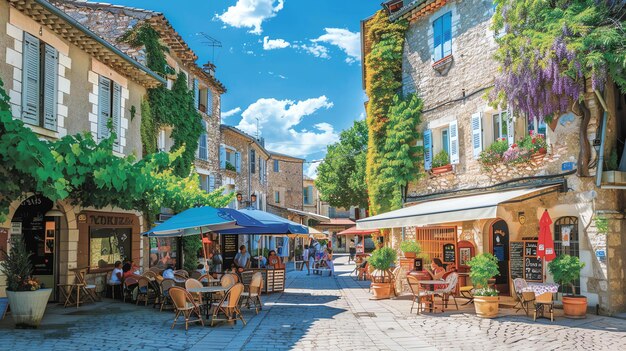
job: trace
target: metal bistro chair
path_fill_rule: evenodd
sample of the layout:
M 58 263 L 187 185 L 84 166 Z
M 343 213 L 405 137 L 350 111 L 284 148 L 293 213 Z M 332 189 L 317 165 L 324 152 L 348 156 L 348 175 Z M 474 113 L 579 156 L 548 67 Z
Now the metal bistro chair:
M 176 282 L 174 280 L 170 279 L 165 279 L 161 282 L 160 287 L 160 292 L 161 298 L 160 311 L 162 311 L 165 306 L 170 305 L 170 306 L 173 304 L 171 298 L 169 294 L 169 291 L 171 288 L 176 286 Z
M 201 316 L 200 309 L 198 305 L 195 302 L 192 296 L 184 288 L 174 286 L 169 289 L 169 293 L 176 310 L 176 313 L 171 329 L 173 329 L 180 315 L 183 314 L 185 321 L 185 330 L 188 330 L 189 323 L 200 322 L 202 326 L 204 326 L 204 322 Z M 197 317 L 197 319 L 190 319 L 194 313 Z
M 151 287 L 150 281 L 148 278 L 144 277 L 140 277 L 138 280 L 137 290 L 138 292 L 136 302 L 137 306 L 140 300 L 144 300 L 144 306 L 147 306 L 150 295 Z
M 202 288 L 203 286 L 201 282 L 195 279 L 191 278 L 185 282 L 185 289 L 198 288 Z M 195 303 L 201 306 L 203 305 L 203 301 L 202 294 L 200 293 L 190 293 L 193 298 Z
M 247 308 L 250 308 L 250 302 L 252 301 L 254 304 L 256 314 L 258 314 L 260 309 L 262 311 L 262 304 L 260 299 L 260 295 L 263 287 L 263 276 L 261 272 L 257 272 L 253 274 L 253 275 L 247 291 L 242 292 L 242 298 L 245 298 L 244 302 Z
M 436 289 L 434 292 L 434 296 L 440 296 L 442 300 L 442 311 L 447 308 L 448 302 L 451 296 L 455 304 L 457 310 L 459 309 L 458 306 L 455 295 L 458 282 L 458 273 L 453 272 L 446 276 L 445 283 L 448 285 L 443 289 Z
M 412 275 L 408 275 L 407 279 L 410 290 L 413 296 L 413 301 L 411 307 L 410 314 L 415 307 L 419 315 L 424 310 L 423 305 L 428 305 L 432 310 L 433 306 L 433 292 L 422 288 L 417 277 Z M 414 306 L 417 302 L 417 308 Z
M 191 274 L 190 278 L 192 278 L 198 280 L 199 280 L 199 279 L 203 274 L 201 272 L 197 271 L 193 271 Z
M 138 280 L 134 277 L 131 276 L 124 279 L 123 286 L 123 293 L 122 291 L 123 298 L 123 302 L 126 302 L 126 299 L 129 295 L 131 300 L 132 300 L 132 289 L 134 289 L 138 284 Z
M 554 320 L 553 306 L 554 304 L 553 297 L 553 293 L 544 293 L 539 295 L 535 295 L 535 307 L 533 317 L 534 322 L 538 316 L 546 318 L 544 314 L 546 310 L 550 315 L 550 321 L 553 322 Z
M 243 316 L 239 307 L 239 302 L 242 293 L 244 289 L 244 285 L 240 283 L 237 283 L 230 288 L 223 297 L 218 303 L 214 303 L 215 308 L 214 309 L 212 318 L 211 322 L 211 326 L 213 326 L 215 321 L 221 320 L 224 321 L 235 321 L 235 324 L 237 319 L 241 320 L 244 326 L 247 324 Z M 220 319 L 217 317 L 221 314 L 225 315 L 225 319 Z
M 516 308 L 517 306 L 516 313 L 522 308 L 525 312 L 528 317 L 530 310 L 530 305 L 535 302 L 535 296 L 534 292 L 530 291 L 525 291 L 528 287 L 527 283 L 524 279 L 520 278 L 513 279 L 513 283 L 515 294 L 518 300 L 514 308 Z

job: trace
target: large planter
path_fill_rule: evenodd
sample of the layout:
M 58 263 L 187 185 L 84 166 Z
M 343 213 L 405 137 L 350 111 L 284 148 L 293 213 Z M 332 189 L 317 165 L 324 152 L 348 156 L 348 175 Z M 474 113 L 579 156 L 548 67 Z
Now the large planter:
M 394 291 L 394 287 L 392 283 L 388 282 L 382 283 L 378 283 L 372 282 L 371 284 L 371 288 L 370 288 L 373 295 L 373 299 L 387 299 L 391 297 Z
M 450 172 L 452 171 L 452 165 L 450 164 L 442 166 L 432 168 L 431 173 L 434 175 L 438 175 Z
M 492 318 L 498 316 L 499 304 L 499 296 L 475 296 L 473 301 L 475 307 L 476 313 L 479 317 L 486 318 Z
M 404 252 L 404 257 L 407 258 L 412 259 L 416 258 L 416 253 L 414 252 Z
M 587 298 L 584 296 L 563 296 L 562 299 L 564 315 L 569 318 L 585 318 L 587 310 Z
M 48 288 L 34 291 L 6 291 L 13 319 L 17 328 L 37 328 L 44 314 L 52 289 Z

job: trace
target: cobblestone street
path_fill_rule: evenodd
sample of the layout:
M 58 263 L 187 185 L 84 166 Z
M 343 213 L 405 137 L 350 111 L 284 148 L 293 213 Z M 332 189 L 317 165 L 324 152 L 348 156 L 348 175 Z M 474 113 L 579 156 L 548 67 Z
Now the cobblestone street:
M 311 350 L 315 349 L 340 350 L 624 350 L 626 346 L 626 320 L 589 315 L 585 320 L 572 320 L 561 317 L 559 312 L 554 323 L 544 320 L 536 322 L 521 313 L 515 315 L 514 310 L 503 310 L 500 317 L 493 319 L 478 319 L 471 308 L 442 314 L 417 316 L 409 314 L 410 301 L 406 296 L 391 300 L 371 301 L 366 282 L 358 282 L 347 276 L 354 266 L 345 264 L 347 258 L 339 256 L 337 260 L 338 278 L 307 276 L 305 272 L 289 272 L 288 287 L 285 293 L 264 297 L 264 310 L 258 316 L 251 310 L 244 311 L 248 326 L 223 324 L 213 328 L 192 325 L 187 333 L 181 324 L 170 330 L 172 313 L 108 300 L 104 302 L 75 309 L 49 306 L 40 330 L 12 330 L 10 317 L 0 322 L 0 350 L 52 350 L 69 349 L 92 350 L 206 350 L 210 349 L 247 350 Z

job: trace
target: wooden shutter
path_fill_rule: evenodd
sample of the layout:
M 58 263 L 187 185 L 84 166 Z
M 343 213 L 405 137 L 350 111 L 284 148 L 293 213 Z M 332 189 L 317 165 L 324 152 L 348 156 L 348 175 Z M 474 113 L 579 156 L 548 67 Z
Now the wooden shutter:
M 57 100 L 58 88 L 57 90 L 58 82 L 58 51 L 51 46 L 46 44 L 45 46 L 43 84 L 43 116 L 44 128 L 56 131 L 57 129 Z
M 451 11 L 442 16 L 442 43 L 443 47 L 442 49 L 443 53 L 443 57 L 449 56 L 452 52 L 452 36 L 451 32 L 452 28 L 451 23 Z
M 207 145 L 207 137 L 206 130 L 207 126 L 205 121 L 203 119 L 201 122 L 203 130 L 203 133 L 200 135 L 198 145 L 198 157 L 203 160 L 207 160 L 208 158 Z
M 111 81 L 104 77 L 100 76 L 99 79 L 98 111 L 98 142 L 109 137 L 110 133 L 109 129 L 107 125 L 109 120 L 111 117 Z
M 508 109 L 507 112 L 507 116 L 506 120 L 507 126 L 507 133 L 508 143 L 509 147 L 513 145 L 515 142 L 515 125 L 513 117 L 512 109 Z
M 116 135 L 114 142 L 114 150 L 118 151 L 120 150 L 121 130 L 121 112 L 122 88 L 118 83 L 113 83 L 112 106 L 112 130 Z
M 219 153 L 220 169 L 225 169 L 226 167 L 226 151 L 224 146 L 220 144 Z
M 425 170 L 430 170 L 432 167 L 432 130 L 428 129 L 424 131 L 423 139 L 424 141 L 424 164 Z
M 199 91 L 198 80 L 194 78 L 193 81 L 194 102 L 194 104 L 197 110 L 198 106 L 199 108 L 200 93 Z
M 215 191 L 215 176 L 211 175 L 209 175 L 208 178 L 208 191 L 211 192 Z
M 236 152 L 235 155 L 235 164 L 236 172 L 239 173 L 241 172 L 241 154 L 240 152 Z
M 471 118 L 472 138 L 473 156 L 477 159 L 482 151 L 482 113 L 478 113 L 474 113 Z
M 250 171 L 252 174 L 256 173 L 256 151 L 254 150 L 250 150 L 250 161 L 249 159 L 250 167 Z
M 24 123 L 39 125 L 40 120 L 40 40 L 24 31 L 23 51 L 22 102 L 22 113 L 21 118 Z
M 206 110 L 208 115 L 211 116 L 212 116 L 213 112 L 213 94 L 211 89 L 209 88 L 207 88 L 207 103 Z
M 455 121 L 449 123 L 449 127 L 450 139 L 449 137 L 450 163 L 453 164 L 458 164 L 460 159 L 459 154 L 459 148 L 458 125 L 456 119 Z

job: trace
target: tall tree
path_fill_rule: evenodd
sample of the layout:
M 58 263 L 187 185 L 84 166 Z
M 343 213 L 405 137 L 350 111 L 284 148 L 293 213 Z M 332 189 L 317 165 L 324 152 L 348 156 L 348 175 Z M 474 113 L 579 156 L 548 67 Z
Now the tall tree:
M 367 194 L 367 187 L 365 181 L 365 167 L 368 137 L 367 125 L 365 121 L 355 121 L 352 127 L 341 132 L 339 141 L 327 147 L 327 155 L 318 168 L 318 175 L 315 183 L 321 195 L 323 201 L 327 201 L 331 206 L 348 208 L 353 205 L 362 208 L 367 208 L 368 203 Z

